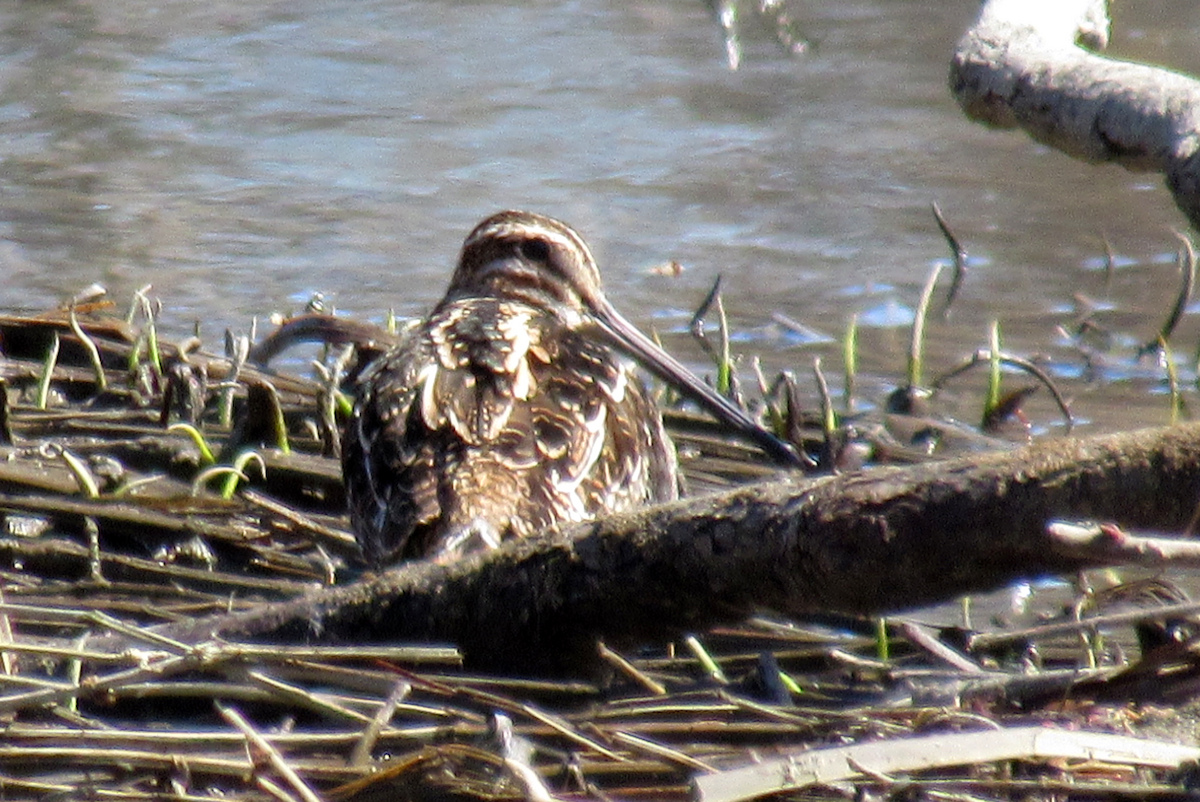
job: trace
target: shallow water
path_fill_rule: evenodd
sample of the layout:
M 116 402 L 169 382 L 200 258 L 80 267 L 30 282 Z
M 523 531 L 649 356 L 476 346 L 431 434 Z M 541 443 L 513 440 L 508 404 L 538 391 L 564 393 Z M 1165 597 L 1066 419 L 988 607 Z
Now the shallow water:
M 1072 386 L 1078 415 L 1110 426 L 1164 421 L 1161 369 L 1127 356 L 1164 318 L 1176 284 L 1173 230 L 1187 227 L 1156 177 L 1075 162 L 1012 133 L 985 130 L 962 117 L 946 89 L 947 56 L 978 4 L 884 0 L 793 4 L 789 12 L 812 46 L 788 55 L 745 5 L 744 62 L 729 70 L 714 17 L 700 0 L 457 3 L 368 0 L 306 0 L 196 3 L 189 0 L 57 0 L 0 6 L 0 306 L 44 308 L 99 280 L 124 304 L 136 288 L 153 283 L 178 334 L 200 318 L 213 348 L 223 327 L 248 328 L 251 316 L 298 309 L 317 291 L 341 311 L 364 317 L 419 314 L 439 298 L 461 238 L 479 218 L 502 207 L 523 207 L 560 216 L 584 232 L 600 258 L 611 298 L 631 319 L 666 333 L 670 346 L 696 361 L 698 352 L 680 331 L 718 273 L 740 350 L 806 375 L 816 354 L 836 371 L 839 337 L 851 313 L 861 316 L 868 399 L 901 378 L 911 309 L 929 267 L 947 253 L 928 208 L 936 200 L 974 259 L 952 320 L 930 327 L 930 372 L 941 370 L 986 343 L 988 321 L 1000 319 L 1007 348 L 1028 355 L 1044 351 L 1060 378 L 1075 378 L 1082 366 L 1053 330 L 1068 319 L 1074 292 L 1104 299 L 1122 356 L 1100 367 L 1102 381 Z M 1160 0 L 1117 9 L 1113 52 L 1200 73 L 1200 7 L 1191 0 Z M 1102 236 L 1119 256 L 1117 276 L 1105 286 Z M 823 336 L 799 337 L 772 320 L 776 311 Z M 1179 348 L 1190 352 L 1200 327 L 1186 320 Z M 675 279 L 649 269 L 671 259 L 686 269 Z M 1034 403 L 1036 422 L 1057 425 L 1046 400 Z

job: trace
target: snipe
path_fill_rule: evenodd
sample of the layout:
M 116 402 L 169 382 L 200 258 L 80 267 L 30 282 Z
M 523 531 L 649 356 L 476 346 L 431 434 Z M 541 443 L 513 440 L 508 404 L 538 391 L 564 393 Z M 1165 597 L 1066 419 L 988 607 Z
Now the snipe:
M 785 448 L 620 316 L 605 298 L 592 254 L 580 236 L 564 223 L 528 212 L 504 211 L 483 221 L 467 236 L 445 297 L 426 320 L 362 374 L 354 413 L 344 439 L 343 468 L 353 527 L 368 559 L 377 565 L 407 558 L 441 557 L 535 533 L 557 523 L 584 521 L 605 513 L 676 498 L 678 490 L 676 455 L 656 407 L 635 374 L 634 359 L 779 456 L 791 456 Z

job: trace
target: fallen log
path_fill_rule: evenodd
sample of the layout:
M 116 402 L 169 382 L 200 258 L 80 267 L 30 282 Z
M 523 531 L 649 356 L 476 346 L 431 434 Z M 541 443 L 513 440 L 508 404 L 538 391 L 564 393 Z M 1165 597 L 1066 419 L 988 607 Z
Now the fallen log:
M 455 642 L 474 667 L 561 671 L 592 660 L 597 639 L 626 644 L 660 639 L 766 611 L 797 617 L 826 610 L 872 614 L 918 606 L 1004 585 L 1018 579 L 1126 561 L 1129 553 L 1056 538 L 1047 525 L 1062 519 L 1096 519 L 1138 528 L 1179 531 L 1189 528 L 1200 498 L 1200 423 L 1096 437 L 1049 439 L 1021 449 L 909 467 L 886 467 L 819 479 L 785 479 L 607 518 L 599 522 L 520 541 L 450 564 L 415 562 L 341 587 L 322 588 L 292 600 L 158 629 L 163 634 L 192 645 L 214 638 L 302 637 L 324 641 L 425 640 Z

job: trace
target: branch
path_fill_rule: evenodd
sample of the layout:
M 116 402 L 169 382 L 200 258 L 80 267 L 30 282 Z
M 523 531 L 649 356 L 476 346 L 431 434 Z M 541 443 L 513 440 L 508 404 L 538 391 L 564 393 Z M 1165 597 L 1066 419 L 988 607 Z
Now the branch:
M 1179 207 L 1195 225 L 1200 225 L 1200 138 L 1200 82 L 1191 77 L 1157 67 L 1104 57 L 1075 44 L 1079 41 L 1101 50 L 1108 39 L 1107 3 L 1102 0 L 987 0 L 975 25 L 961 38 L 951 62 L 950 86 L 963 111 L 971 118 L 1000 128 L 1022 128 L 1034 139 L 1076 157 L 1095 162 L 1116 162 L 1134 171 L 1162 171 Z
M 1200 494 L 1200 423 L 1103 437 L 1050 439 L 1023 449 L 905 468 L 883 468 L 814 480 L 775 481 L 632 513 L 522 541 L 451 564 L 412 563 L 346 586 L 321 589 L 295 600 L 264 605 L 254 610 L 163 627 L 160 632 L 192 644 L 219 637 L 313 637 L 344 641 L 389 639 L 448 641 L 458 644 L 470 664 L 532 670 L 573 668 L 594 658 L 596 638 L 621 643 L 663 639 L 765 610 L 796 616 L 827 610 L 869 614 L 922 605 L 1002 585 L 1020 578 L 1120 562 L 1122 555 L 1102 546 L 1094 551 L 1045 532 L 1049 521 L 1076 518 L 1097 519 L 1137 528 L 1180 531 L 1192 517 Z

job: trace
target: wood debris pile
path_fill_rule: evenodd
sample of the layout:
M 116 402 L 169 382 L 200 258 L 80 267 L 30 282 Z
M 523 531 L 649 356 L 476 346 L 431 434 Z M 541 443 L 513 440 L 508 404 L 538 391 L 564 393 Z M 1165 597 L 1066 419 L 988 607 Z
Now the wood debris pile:
M 160 343 L 148 322 L 135 326 L 83 307 L 42 316 L 0 318 L 0 520 L 0 794 L 7 798 L 171 799 L 748 799 L 775 791 L 817 797 L 936 794 L 984 799 L 1185 796 L 1200 749 L 1125 734 L 1155 725 L 1182 743 L 1197 738 L 1171 706 L 1190 702 L 1200 665 L 1190 637 L 1194 607 L 1171 585 L 1143 582 L 1135 595 L 1091 594 L 1088 603 L 1036 628 L 986 632 L 906 621 L 831 620 L 803 625 L 766 618 L 628 654 L 599 647 L 599 675 L 550 679 L 485 676 L 464 672 L 453 644 L 348 644 L 308 637 L 289 642 L 178 642 L 151 627 L 255 606 L 354 577 L 358 550 L 346 527 L 336 452 L 338 360 L 332 356 L 320 380 L 267 371 L 249 364 L 247 344 L 231 343 L 226 357 L 208 355 L 194 343 Z M 701 488 L 764 472 L 744 452 L 689 425 L 690 470 Z M 96 646 L 113 634 L 137 645 L 117 652 Z

